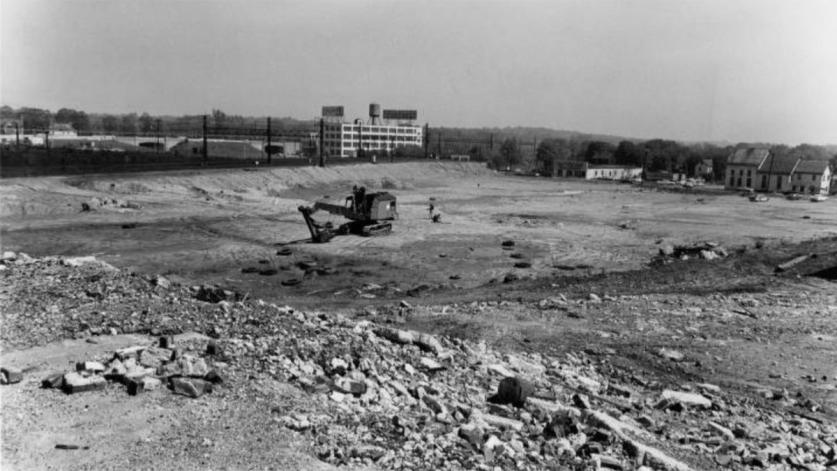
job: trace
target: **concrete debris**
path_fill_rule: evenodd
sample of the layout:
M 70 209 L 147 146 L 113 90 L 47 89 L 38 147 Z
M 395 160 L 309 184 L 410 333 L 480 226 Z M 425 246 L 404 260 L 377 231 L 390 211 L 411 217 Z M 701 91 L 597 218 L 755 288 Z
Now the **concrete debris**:
M 13 384 L 21 382 L 23 378 L 23 374 L 21 370 L 17 368 L 9 366 L 0 368 L 0 384 Z
M 793 390 L 784 391 L 771 386 L 766 392 L 776 408 L 763 408 L 752 398 L 702 381 L 692 369 L 696 382 L 671 386 L 611 361 L 601 344 L 560 354 L 497 350 L 489 344 L 376 324 L 380 316 L 368 315 L 359 320 L 317 312 L 304 312 L 255 300 L 243 301 L 220 287 L 172 287 L 164 292 L 147 278 L 110 275 L 106 291 L 131 299 L 165 295 L 162 308 L 104 316 L 109 298 L 91 300 L 84 294 L 91 272 L 65 285 L 85 303 L 96 303 L 95 316 L 79 319 L 63 307 L 39 307 L 38 312 L 56 312 L 44 325 L 57 325 L 54 336 L 116 328 L 123 332 L 151 333 L 155 340 L 95 358 L 80 358 L 78 371 L 48 375 L 40 383 L 47 388 L 59 388 L 69 393 L 124 388 L 139 401 L 177 395 L 195 399 L 212 392 L 225 400 L 278 399 L 270 421 L 301 435 L 316 456 L 332 465 L 353 467 L 374 466 L 384 469 L 665 469 L 682 471 L 707 468 L 828 469 L 837 465 L 837 428 L 826 415 L 812 412 L 813 403 Z M 667 370 L 685 368 L 703 357 L 685 345 L 701 341 L 699 326 L 665 334 L 666 340 L 654 345 L 680 345 L 688 354 L 669 348 L 651 350 Z M 595 298 L 588 287 L 568 297 L 554 293 L 544 307 L 551 309 L 584 308 L 587 312 L 608 309 L 615 300 L 597 285 Z M 708 317 L 703 307 L 680 303 L 662 304 L 642 297 L 642 309 L 692 319 Z M 473 305 L 447 307 L 448 311 L 480 315 L 489 303 L 477 300 Z M 746 308 L 761 307 L 750 296 L 719 294 Z M 33 344 L 41 343 L 36 330 L 17 329 L 13 334 Z M 210 336 L 188 340 L 168 333 L 196 330 Z M 490 306 L 498 311 L 515 309 L 505 299 Z M 642 326 L 648 333 L 654 326 L 631 319 L 625 326 Z M 734 317 L 734 328 L 748 327 L 749 319 Z M 819 385 L 824 383 L 821 372 L 805 371 Z M 91 266 L 71 267 L 54 262 L 62 270 L 88 270 Z M 422 309 L 393 302 L 395 308 Z M 701 247 L 719 255 L 718 246 Z M 614 329 L 599 336 L 620 335 Z M 229 309 L 217 308 L 222 300 Z
M 662 392 L 661 399 L 670 403 L 677 403 L 708 408 L 712 406 L 712 401 L 701 395 L 696 393 L 676 391 L 667 389 Z

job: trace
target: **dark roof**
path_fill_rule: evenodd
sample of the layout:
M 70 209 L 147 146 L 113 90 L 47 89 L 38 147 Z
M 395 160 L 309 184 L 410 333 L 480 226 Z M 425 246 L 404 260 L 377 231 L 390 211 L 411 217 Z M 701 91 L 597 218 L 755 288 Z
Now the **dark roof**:
M 769 154 L 769 150 L 761 148 L 742 148 L 744 149 L 739 149 L 729 156 L 727 160 L 727 164 L 738 165 L 746 165 L 759 166 L 766 158 Z
M 829 161 L 821 160 L 801 160 L 798 165 L 795 171 L 797 173 L 822 174 L 826 169 L 829 165 Z
M 73 126 L 69 123 L 55 123 L 50 126 L 51 131 L 52 130 L 57 131 L 74 131 L 74 130 Z
M 788 155 L 782 155 L 771 154 L 767 157 L 759 168 L 759 171 L 764 173 L 767 172 L 775 174 L 791 174 L 796 167 L 799 160 L 797 157 Z

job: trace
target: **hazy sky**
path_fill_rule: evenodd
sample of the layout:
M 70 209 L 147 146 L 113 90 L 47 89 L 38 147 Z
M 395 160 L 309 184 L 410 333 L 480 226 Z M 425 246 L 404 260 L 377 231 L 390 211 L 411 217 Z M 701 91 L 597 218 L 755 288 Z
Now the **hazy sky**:
M 369 101 L 379 102 L 386 108 L 417 108 L 421 122 L 449 126 L 540 126 L 628 136 L 702 140 L 837 143 L 837 1 L 636 0 L 534 1 L 312 1 L 0 0 L 1 37 L 0 101 L 11 106 L 70 107 L 96 112 L 146 111 L 152 114 L 197 114 L 217 108 L 233 114 L 316 117 L 322 104 L 345 105 L 350 118 L 366 116 Z

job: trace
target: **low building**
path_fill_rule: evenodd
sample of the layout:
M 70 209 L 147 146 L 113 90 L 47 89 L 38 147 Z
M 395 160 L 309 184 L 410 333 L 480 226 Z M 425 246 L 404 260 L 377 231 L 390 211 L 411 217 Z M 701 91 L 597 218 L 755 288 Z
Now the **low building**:
M 587 167 L 585 177 L 587 179 L 600 179 L 620 181 L 627 180 L 634 180 L 642 178 L 642 168 L 638 167 L 614 165 L 591 165 Z
M 757 174 L 762 165 L 770 154 L 769 149 L 757 148 L 744 148 L 734 151 L 727 159 L 727 165 L 724 183 L 726 189 L 746 189 L 753 188 Z
M 557 177 L 574 177 L 587 178 L 587 172 L 589 165 L 587 162 L 581 161 L 555 161 L 553 164 L 553 175 Z
M 829 194 L 833 172 L 828 161 L 822 160 L 800 160 L 796 166 L 795 170 L 790 180 L 789 190 L 794 192 L 812 194 Z

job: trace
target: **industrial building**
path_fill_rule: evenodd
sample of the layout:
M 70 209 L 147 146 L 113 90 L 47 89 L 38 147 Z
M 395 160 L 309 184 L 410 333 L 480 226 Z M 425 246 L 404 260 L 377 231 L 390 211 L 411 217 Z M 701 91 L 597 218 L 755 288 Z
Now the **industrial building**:
M 374 103 L 369 105 L 369 117 L 366 122 L 359 118 L 349 122 L 344 117 L 344 110 L 342 106 L 326 106 L 322 108 L 323 126 L 323 150 L 327 156 L 336 157 L 358 157 L 358 149 L 363 149 L 363 154 L 373 155 L 389 153 L 400 147 L 423 146 L 424 131 L 420 125 L 416 124 L 417 112 L 413 110 L 382 110 L 380 105 Z

